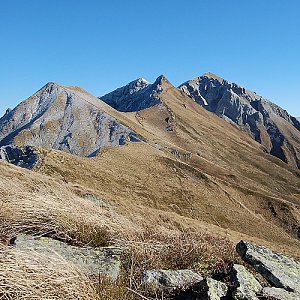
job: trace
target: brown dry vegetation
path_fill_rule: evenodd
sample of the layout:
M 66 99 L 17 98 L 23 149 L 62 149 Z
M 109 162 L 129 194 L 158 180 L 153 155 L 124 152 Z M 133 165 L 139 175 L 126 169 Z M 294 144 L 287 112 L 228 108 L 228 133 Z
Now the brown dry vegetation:
M 140 282 L 140 277 L 145 267 L 154 268 L 162 267 L 169 268 L 175 267 L 179 268 L 190 267 L 205 274 L 224 269 L 232 260 L 237 259 L 234 253 L 234 245 L 223 237 L 197 232 L 185 222 L 176 224 L 171 217 L 161 217 L 159 225 L 149 216 L 147 222 L 154 222 L 147 227 L 147 223 L 140 221 L 134 223 L 127 218 L 118 213 L 116 207 L 109 205 L 98 205 L 86 198 L 76 195 L 66 182 L 43 175 L 38 175 L 34 172 L 25 170 L 0 162 L 1 175 L 0 194 L 1 200 L 0 215 L 2 223 L 1 232 L 0 294 L 3 299 L 116 299 L 118 294 L 123 296 L 118 299 L 135 299 L 136 295 L 126 288 L 130 286 L 146 294 Z M 11 237 L 16 236 L 19 232 L 40 235 L 46 235 L 63 240 L 71 244 L 100 246 L 104 243 L 116 243 L 123 246 L 127 249 L 123 256 L 123 275 L 117 285 L 106 282 L 105 295 L 102 288 L 103 280 L 94 282 L 92 278 L 88 279 L 71 263 L 65 261 L 60 257 L 55 256 L 47 257 L 31 250 L 21 251 L 7 245 Z M 142 217 L 148 216 L 146 210 Z
M 33 251 L 20 251 L 11 247 L 4 246 L 0 245 L 0 299 L 24 299 L 28 300 L 51 299 L 98 299 L 98 295 L 88 278 L 73 265 L 56 255 L 43 255 Z
M 145 144 L 140 143 L 112 149 L 95 158 L 88 159 L 76 157 L 60 152 L 54 151 L 47 152 L 44 163 L 37 167 L 38 171 L 60 179 L 66 181 L 69 187 L 77 193 L 83 195 L 87 191 L 99 196 L 108 204 L 113 206 L 116 211 L 127 218 L 133 223 L 150 228 L 155 224 L 170 228 L 185 226 L 193 228 L 197 231 L 206 231 L 230 236 L 234 242 L 244 237 L 261 243 L 262 240 L 281 250 L 284 248 L 291 253 L 295 254 L 294 247 L 297 248 L 298 242 L 293 236 L 293 231 L 298 223 L 295 212 L 297 208 L 294 204 L 281 201 L 276 198 L 246 188 L 236 187 L 230 182 L 225 182 L 194 168 L 185 162 L 178 160 L 171 155 L 152 148 Z M 271 203 L 278 212 L 275 217 L 270 208 Z M 281 209 L 281 205 L 285 205 L 285 209 Z

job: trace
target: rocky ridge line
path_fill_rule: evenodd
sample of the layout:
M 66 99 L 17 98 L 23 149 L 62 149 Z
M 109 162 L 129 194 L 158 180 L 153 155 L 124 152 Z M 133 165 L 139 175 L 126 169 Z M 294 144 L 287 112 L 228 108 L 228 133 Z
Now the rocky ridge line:
M 124 112 L 136 112 L 156 105 L 162 102 L 161 101 L 158 96 L 163 90 L 162 85 L 162 81 L 167 79 L 162 75 L 157 78 L 153 84 L 148 83 L 145 79 L 141 78 L 131 82 L 128 84 L 115 90 L 103 96 L 98 98 L 103 101 L 119 111 Z
M 237 125 L 250 133 L 257 142 L 261 143 L 264 147 L 265 151 L 296 167 L 300 168 L 300 122 L 285 110 L 273 103 L 251 91 L 211 73 L 207 73 L 202 76 L 197 77 L 180 85 L 179 88 L 196 102 L 209 111 L 230 122 Z

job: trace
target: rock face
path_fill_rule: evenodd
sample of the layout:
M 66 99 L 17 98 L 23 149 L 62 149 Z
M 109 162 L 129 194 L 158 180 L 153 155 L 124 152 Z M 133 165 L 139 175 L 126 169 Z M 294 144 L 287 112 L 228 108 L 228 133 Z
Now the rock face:
M 94 156 L 105 146 L 111 147 L 124 144 L 128 141 L 137 141 L 138 137 L 134 132 L 122 124 L 103 110 L 101 101 L 79 88 L 73 87 L 64 87 L 54 83 L 49 83 L 31 97 L 23 102 L 14 109 L 6 113 L 0 120 L 0 146 L 12 144 L 24 146 L 36 146 L 51 149 L 63 150 L 76 155 L 85 156 Z
M 36 151 L 30 147 L 29 146 L 22 148 L 21 148 L 14 146 L 2 146 L 4 147 L 0 147 L 0 159 L 1 159 L 13 164 L 24 168 L 31 169 L 35 166 L 38 161 L 38 155 Z
M 128 85 L 121 87 L 110 93 L 100 97 L 100 99 L 119 111 L 125 112 L 129 112 L 138 111 L 151 107 L 160 103 L 160 99 L 157 95 L 162 92 L 162 82 L 166 78 L 162 75 L 160 75 L 153 84 L 148 83 L 145 79 L 141 78 L 129 83 Z
M 263 296 L 266 297 L 272 297 L 272 299 L 285 300 L 291 300 L 300 299 L 300 294 L 298 293 L 293 292 L 289 292 L 283 289 L 277 288 L 269 288 L 267 287 L 263 289 Z
M 97 275 L 109 276 L 113 281 L 117 280 L 120 270 L 121 263 L 120 261 L 120 257 L 122 250 L 118 248 L 114 248 L 106 247 L 102 248 L 80 247 L 71 246 L 59 241 L 49 238 L 44 237 L 40 238 L 35 238 L 31 236 L 23 235 L 19 235 L 15 242 L 15 247 L 21 250 L 31 249 L 39 253 L 47 255 L 47 254 L 51 255 L 55 254 L 74 264 L 85 273 L 89 275 Z
M 251 264 L 255 269 L 271 283 L 278 288 L 283 288 L 288 291 L 294 292 L 300 292 L 300 263 L 281 254 L 276 253 L 264 247 L 255 245 L 249 242 L 245 241 L 241 241 L 237 246 L 237 250 L 244 260 Z
M 258 297 L 255 295 L 258 293 L 262 290 L 262 286 L 260 284 L 249 271 L 248 272 L 244 266 L 235 264 L 233 268 L 235 272 L 235 279 L 237 286 L 235 290 L 232 295 L 234 300 L 258 300 Z
M 234 83 L 229 82 L 211 73 L 208 73 L 202 76 L 192 79 L 179 86 L 179 88 L 198 103 L 209 111 L 214 113 L 228 121 L 236 124 L 251 134 L 255 140 L 262 144 L 267 152 L 294 166 L 300 168 L 300 122 L 296 118 L 291 116 L 283 109 L 264 98 Z
M 187 269 L 188 270 L 149 270 L 144 272 L 143 277 L 143 281 L 145 285 L 152 286 L 159 288 L 168 292 L 176 291 L 181 290 L 183 291 L 193 286 L 198 283 L 199 283 L 204 279 L 200 275 L 192 271 Z
M 227 294 L 228 288 L 226 284 L 219 281 L 215 280 L 211 278 L 207 278 L 201 282 L 201 289 L 207 293 L 207 299 L 210 300 L 218 300 L 223 299 L 225 298 Z

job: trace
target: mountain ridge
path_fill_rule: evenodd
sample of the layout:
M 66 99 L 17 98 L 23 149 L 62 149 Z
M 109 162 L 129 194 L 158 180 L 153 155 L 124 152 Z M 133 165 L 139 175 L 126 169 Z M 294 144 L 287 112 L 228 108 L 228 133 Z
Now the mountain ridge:
M 53 82 L 49 82 L 29 98 L 12 110 L 8 110 L 0 120 L 0 146 L 6 145 L 16 141 L 21 144 L 30 145 L 65 150 L 77 155 L 93 155 L 99 152 L 102 147 L 123 144 L 127 141 L 141 140 L 143 135 L 149 142 L 154 138 L 156 130 L 160 130 L 167 140 L 176 127 L 176 116 L 163 99 L 162 95 L 170 89 L 177 89 L 167 79 L 164 75 L 160 75 L 152 84 L 142 78 L 137 79 L 99 98 L 95 97 L 79 87 L 66 87 Z M 300 169 L 300 122 L 277 105 L 235 83 L 230 82 L 213 73 L 209 72 L 190 80 L 179 86 L 179 90 L 208 111 L 213 113 L 244 130 L 263 146 L 263 150 Z M 84 123 L 85 132 L 92 130 L 92 141 L 88 142 L 90 150 L 81 151 L 78 142 L 82 144 L 85 137 L 80 132 L 80 122 Z M 43 130 L 44 121 L 49 124 L 56 123 L 57 139 L 54 132 Z M 160 119 L 157 124 L 144 122 L 152 114 L 158 114 Z M 68 127 L 72 126 L 75 118 L 77 137 L 73 139 L 73 133 L 68 131 Z M 97 120 L 92 116 L 94 126 L 88 125 L 92 111 L 100 113 Z M 85 118 L 79 115 L 82 108 L 86 117 Z M 74 146 L 70 147 L 69 141 L 76 141 Z M 114 131 L 119 136 L 112 139 Z M 52 107 L 51 113 L 43 116 Z M 43 122 L 37 123 L 42 116 Z M 26 103 L 32 103 L 27 108 Z M 34 124 L 33 128 L 29 127 Z
M 195 101 L 209 111 L 230 122 L 249 132 L 253 138 L 264 146 L 266 151 L 286 162 L 300 168 L 300 122 L 294 117 L 288 114 L 288 112 L 277 105 L 249 90 L 235 83 L 230 82 L 218 76 L 211 73 L 207 73 L 201 76 L 196 77 L 180 85 L 179 88 Z
M 137 79 L 103 96 L 98 98 L 119 111 L 124 112 L 128 112 L 139 111 L 151 107 L 160 103 L 160 101 L 157 96 L 162 90 L 162 82 L 167 80 L 164 75 L 160 75 L 152 84 L 142 78 Z

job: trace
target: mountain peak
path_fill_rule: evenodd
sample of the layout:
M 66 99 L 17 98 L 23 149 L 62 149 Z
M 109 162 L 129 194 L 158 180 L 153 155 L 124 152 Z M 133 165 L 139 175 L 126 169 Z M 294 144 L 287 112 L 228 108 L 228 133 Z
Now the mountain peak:
M 141 77 L 142 78 L 139 78 L 132 82 L 142 83 L 146 83 L 149 84 L 149 83 L 145 78 Z
M 160 103 L 161 102 L 158 95 L 163 91 L 164 84 L 169 82 L 164 75 L 160 75 L 153 84 L 151 84 L 143 78 L 140 78 L 101 97 L 100 99 L 114 108 L 120 111 L 127 112 L 137 111 L 145 109 L 151 107 Z
M 138 86 L 146 86 L 150 84 L 147 80 L 141 77 L 141 78 L 136 79 L 127 84 L 127 85 Z
M 296 154 L 299 146 L 294 142 L 294 138 L 287 134 L 281 134 L 285 132 L 288 127 L 296 137 L 298 133 L 294 130 L 300 131 L 300 123 L 283 109 L 277 105 L 237 84 L 228 81 L 210 72 L 203 75 L 204 76 L 197 77 L 180 85 L 179 88 L 198 103 L 209 111 L 214 113 L 226 120 L 234 123 L 248 131 L 255 140 L 263 145 L 268 152 L 286 162 L 298 167 L 300 166 L 300 160 Z M 282 146 L 285 138 L 291 147 L 287 150 Z
M 104 147 L 112 147 L 125 144 L 131 141 L 131 138 L 135 133 L 130 129 L 109 113 L 97 98 L 89 94 L 79 87 L 67 87 L 61 86 L 53 82 L 49 82 L 36 93 L 18 105 L 14 110 L 9 112 L 0 119 L 0 147 L 12 144 L 18 145 L 18 144 L 61 150 L 80 156 L 94 156 Z M 83 143 L 83 137 L 88 132 L 89 138 Z
M 154 83 L 154 84 L 158 83 L 156 84 L 160 84 L 164 81 L 169 82 L 167 78 L 162 74 L 163 75 L 158 76 Z
M 46 83 L 43 87 L 43 88 L 52 87 L 61 87 L 61 85 L 55 82 L 50 82 Z
M 211 72 L 207 72 L 201 77 L 206 77 L 216 79 L 221 82 L 224 80 L 223 78 Z

